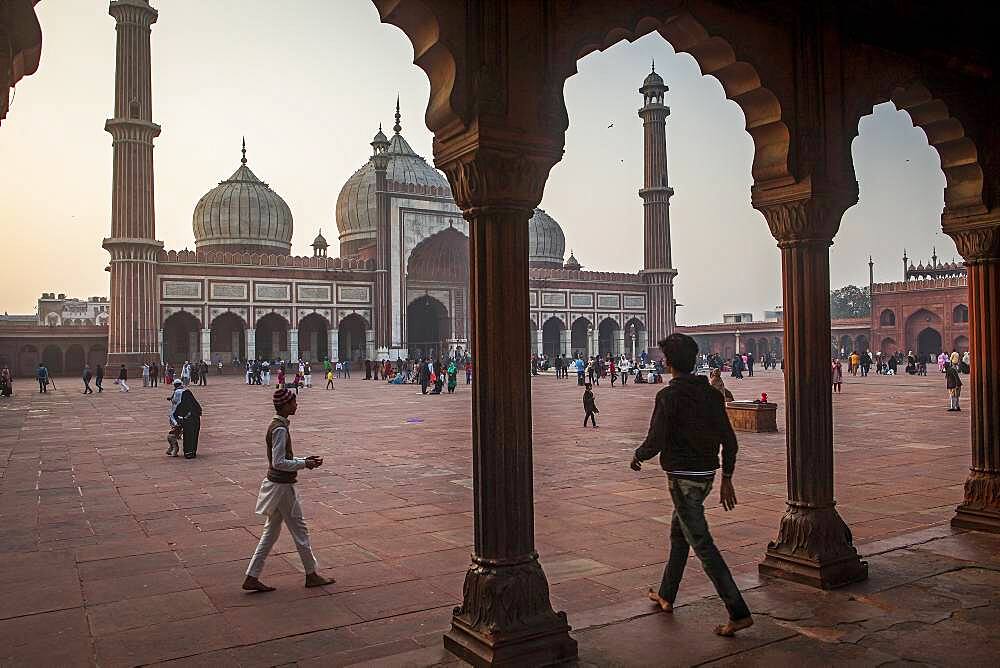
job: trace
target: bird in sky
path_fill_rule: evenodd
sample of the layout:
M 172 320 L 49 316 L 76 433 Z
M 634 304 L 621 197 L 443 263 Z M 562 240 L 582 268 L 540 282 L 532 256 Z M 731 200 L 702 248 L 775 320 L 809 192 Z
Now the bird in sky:
M 614 125 L 613 121 L 612 123 L 608 125 L 608 127 L 609 129 L 613 127 Z

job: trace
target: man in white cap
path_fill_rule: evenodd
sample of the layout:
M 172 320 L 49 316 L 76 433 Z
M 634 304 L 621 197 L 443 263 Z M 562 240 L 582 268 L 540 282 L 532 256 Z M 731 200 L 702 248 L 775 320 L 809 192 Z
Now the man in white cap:
M 290 390 L 282 388 L 275 391 L 272 398 L 276 413 L 266 433 L 266 451 L 269 464 L 266 477 L 260 488 L 255 513 L 266 517 L 265 525 L 258 545 L 249 564 L 242 589 L 263 592 L 274 591 L 273 587 L 265 586 L 259 579 L 267 556 L 279 537 L 282 523 L 287 526 L 293 538 L 304 568 L 306 587 L 315 587 L 332 584 L 334 579 L 320 576 L 317 572 L 317 563 L 312 550 L 296 487 L 298 470 L 304 468 L 313 469 L 322 465 L 323 458 L 315 456 L 295 459 L 292 447 L 289 419 L 296 411 L 297 406 L 296 395 Z

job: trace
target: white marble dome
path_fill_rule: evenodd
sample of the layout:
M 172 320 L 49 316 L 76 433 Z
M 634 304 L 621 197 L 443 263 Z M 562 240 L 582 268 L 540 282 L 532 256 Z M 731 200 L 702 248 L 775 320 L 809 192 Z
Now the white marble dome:
M 293 218 L 290 209 L 285 201 L 247 167 L 245 143 L 241 165 L 232 176 L 223 181 L 200 199 L 193 212 L 193 226 L 196 248 L 200 250 L 218 250 L 290 255 L 293 229 Z
M 373 243 L 376 237 L 377 222 L 376 211 L 376 177 L 374 161 L 370 160 L 354 173 L 343 186 L 338 196 L 336 208 L 336 220 L 341 246 L 348 254 L 354 249 Z M 388 158 L 386 177 L 390 191 L 401 192 L 414 191 L 441 197 L 451 197 L 451 189 L 444 175 L 429 164 L 411 148 L 402 135 L 397 132 L 390 139 L 386 154 Z
M 539 267 L 550 267 L 557 268 L 562 266 L 565 252 L 565 235 L 559 224 L 548 214 L 540 208 L 536 208 L 532 216 L 529 220 L 529 265 Z

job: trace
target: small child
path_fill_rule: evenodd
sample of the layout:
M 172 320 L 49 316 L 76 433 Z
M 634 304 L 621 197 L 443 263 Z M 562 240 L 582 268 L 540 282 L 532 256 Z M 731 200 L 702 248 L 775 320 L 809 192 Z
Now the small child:
M 950 405 L 948 412 L 961 411 L 959 403 L 962 385 L 962 383 L 957 367 L 949 362 L 945 363 L 946 386 L 948 390 Z
M 326 372 L 326 377 L 327 382 L 326 389 L 334 389 L 334 372 L 332 368 Z
M 841 393 L 842 378 L 843 377 L 841 360 L 835 358 L 832 363 L 832 379 L 833 391 L 837 393 Z
M 587 383 L 585 386 L 585 391 L 583 395 L 583 404 L 585 411 L 585 416 L 583 426 L 586 427 L 588 418 L 590 420 L 594 428 L 597 428 L 595 416 L 599 411 L 596 405 L 591 383 Z

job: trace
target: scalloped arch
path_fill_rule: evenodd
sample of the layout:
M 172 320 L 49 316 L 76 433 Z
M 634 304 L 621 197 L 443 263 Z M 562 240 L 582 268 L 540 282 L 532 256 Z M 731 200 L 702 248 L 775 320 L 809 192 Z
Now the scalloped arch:
M 749 62 L 738 60 L 731 44 L 724 37 L 710 35 L 706 28 L 689 12 L 681 12 L 662 20 L 656 17 L 644 16 L 635 20 L 634 24 L 614 26 L 603 33 L 582 36 L 574 45 L 576 61 L 594 51 L 602 51 L 624 40 L 631 42 L 656 31 L 679 53 L 687 53 L 695 59 L 703 75 L 711 75 L 720 82 L 727 98 L 735 102 L 743 111 L 746 130 L 754 142 L 754 157 L 751 170 L 755 185 L 770 182 L 790 182 L 794 180 L 789 170 L 790 130 L 782 118 L 782 110 L 778 97 L 769 89 L 764 87 L 757 69 Z M 569 75 L 576 74 L 575 62 Z
M 887 99 L 899 110 L 907 112 L 914 126 L 924 130 L 929 145 L 937 152 L 946 181 L 945 192 L 945 213 L 951 213 L 971 209 L 979 211 L 985 210 L 983 197 L 984 173 L 978 159 L 978 153 L 974 142 L 966 135 L 963 124 L 951 115 L 947 106 L 942 100 L 935 98 L 922 82 L 915 80 L 905 85 L 896 87 Z

